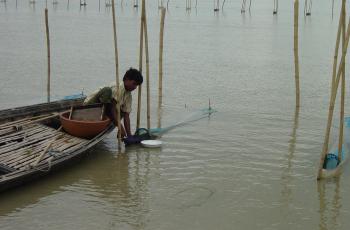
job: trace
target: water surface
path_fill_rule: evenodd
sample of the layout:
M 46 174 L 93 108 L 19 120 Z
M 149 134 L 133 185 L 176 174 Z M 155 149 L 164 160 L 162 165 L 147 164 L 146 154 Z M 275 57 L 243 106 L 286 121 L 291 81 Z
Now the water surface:
M 164 49 L 164 103 L 162 123 L 165 127 L 185 119 L 200 109 L 208 107 L 208 98 L 217 112 L 209 117 L 171 130 L 162 137 L 163 147 L 159 149 L 129 148 L 122 153 L 117 152 L 115 132 L 90 151 L 87 157 L 77 164 L 44 179 L 18 189 L 0 194 L 0 225 L 4 229 L 239 229 L 346 229 L 350 223 L 349 170 L 345 170 L 339 179 L 316 183 L 316 176 L 326 123 L 333 55 L 340 5 L 336 3 L 332 20 L 331 1 L 324 0 L 314 1 L 311 18 L 302 16 L 304 2 L 300 2 L 300 61 L 301 109 L 295 112 L 294 62 L 293 51 L 293 2 L 280 1 L 278 15 L 272 16 L 273 0 L 252 1 L 251 13 L 240 14 L 241 1 L 227 1 L 224 9 L 214 14 L 212 1 L 201 1 L 189 11 L 185 11 L 185 1 L 170 1 L 166 17 Z M 60 1 L 55 5 L 48 1 L 52 59 L 52 98 L 56 99 L 82 91 L 87 94 L 96 88 L 114 81 L 114 56 L 111 9 L 97 1 L 87 1 L 87 7 L 80 7 L 77 1 Z M 46 46 L 44 20 L 45 1 L 37 1 L 35 5 L 22 1 L 8 0 L 0 3 L 0 108 L 8 108 L 46 101 Z M 131 66 L 138 67 L 138 49 L 140 10 L 134 9 L 130 1 L 117 2 L 117 17 L 120 76 Z M 159 14 L 157 2 L 149 2 L 147 7 L 152 101 L 152 127 L 157 124 L 157 97 Z M 143 112 L 143 127 L 146 116 Z

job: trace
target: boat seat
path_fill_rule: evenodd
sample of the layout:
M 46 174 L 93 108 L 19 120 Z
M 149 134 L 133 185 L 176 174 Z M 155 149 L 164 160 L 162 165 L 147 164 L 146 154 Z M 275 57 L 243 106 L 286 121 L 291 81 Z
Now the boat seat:
M 10 167 L 4 164 L 0 163 L 0 175 L 3 174 L 11 173 L 12 172 L 16 170 L 16 169 Z

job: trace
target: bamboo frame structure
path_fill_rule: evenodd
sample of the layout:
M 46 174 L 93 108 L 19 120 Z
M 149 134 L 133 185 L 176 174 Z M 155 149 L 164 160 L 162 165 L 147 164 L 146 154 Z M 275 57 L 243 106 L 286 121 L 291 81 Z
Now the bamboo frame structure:
M 294 53 L 295 73 L 295 77 L 296 97 L 296 107 L 300 107 L 300 90 L 299 71 L 299 60 L 298 49 L 299 51 L 298 44 L 298 31 L 299 11 L 299 0 L 295 0 L 294 3 Z
M 343 0 L 342 3 L 341 10 L 341 14 L 339 18 L 339 22 L 338 27 L 336 42 L 335 50 L 334 54 L 333 67 L 332 77 L 331 92 L 333 92 L 335 86 L 335 82 L 337 73 L 338 55 L 339 50 L 340 38 L 342 34 L 342 40 L 344 43 L 345 29 L 345 23 L 346 17 L 344 16 L 345 10 L 344 12 L 345 6 L 345 0 Z M 323 149 L 324 155 L 327 154 L 328 150 L 328 145 L 330 133 L 330 128 L 332 120 L 332 119 L 327 121 L 331 123 L 329 124 L 328 124 L 326 132 L 325 141 Z M 341 159 L 341 150 L 340 148 L 338 152 L 338 157 L 340 161 Z M 321 157 L 322 166 L 323 166 L 324 158 Z M 342 136 L 339 136 L 341 141 L 342 140 Z M 343 132 L 340 129 L 341 133 Z M 341 126 L 339 127 L 342 127 L 342 123 Z M 339 149 L 339 144 L 338 147 Z
M 158 94 L 158 128 L 161 128 L 161 120 L 162 102 L 162 95 L 163 75 L 163 54 L 164 34 L 164 24 L 166 11 L 165 8 L 162 8 L 161 11 L 160 29 L 159 46 L 159 75 Z
M 51 57 L 50 50 L 50 36 L 49 32 L 48 15 L 48 10 L 49 9 L 45 8 L 45 24 L 46 32 L 47 50 L 47 102 L 50 102 L 50 84 L 51 72 L 50 55 Z
M 117 124 L 118 128 L 117 132 L 118 144 L 118 148 L 120 151 L 121 147 L 121 130 L 120 111 L 120 104 L 119 85 L 119 65 L 118 56 L 117 37 L 116 28 L 115 9 L 115 2 L 116 1 L 112 0 L 112 10 L 113 30 L 114 44 L 115 54 L 115 58 L 116 82 L 116 86 L 117 102 L 116 107 L 117 105 Z
M 322 175 L 323 164 L 326 156 L 328 152 L 329 139 L 331 126 L 333 117 L 334 107 L 339 83 L 343 70 L 343 66 L 345 63 L 350 34 L 350 18 L 349 20 L 346 33 L 345 41 L 343 45 L 343 50 L 341 60 L 338 69 L 338 71 L 335 78 L 333 87 L 332 88 L 329 106 L 328 121 L 326 131 L 323 148 L 322 151 L 320 159 L 318 174 L 317 179 L 321 179 Z M 344 23 L 344 20 L 340 20 L 340 23 Z M 338 43 L 339 43 L 340 38 L 337 42 Z M 342 13 L 346 11 L 342 11 L 341 15 Z M 336 46 L 339 45 L 339 44 L 336 44 Z M 344 28 L 344 26 L 341 27 Z M 343 8 L 343 3 L 342 6 Z M 345 32 L 344 30 L 343 33 Z
M 145 11 L 145 5 L 142 5 L 141 19 L 140 26 L 140 30 L 139 53 L 139 70 L 141 74 L 142 72 L 143 54 L 144 29 Z M 142 85 L 138 86 L 138 93 L 137 112 L 137 116 L 136 125 L 136 129 L 139 129 L 140 127 L 140 118 L 141 108 L 142 90 Z
M 333 67 L 332 77 L 331 92 L 334 86 L 337 72 L 338 56 L 339 49 L 340 39 L 340 38 L 342 31 L 343 28 L 342 23 L 342 16 L 340 16 L 339 21 L 337 34 L 335 50 L 334 54 Z M 343 12 L 343 7 L 345 7 L 342 2 L 342 5 L 341 12 Z

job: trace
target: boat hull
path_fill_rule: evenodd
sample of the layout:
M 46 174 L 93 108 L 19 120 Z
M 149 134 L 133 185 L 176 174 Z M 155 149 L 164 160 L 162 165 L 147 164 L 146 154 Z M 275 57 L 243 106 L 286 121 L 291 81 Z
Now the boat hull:
M 93 147 L 102 140 L 114 129 L 114 125 L 110 123 L 100 132 L 90 139 L 75 137 L 67 133 L 60 129 L 59 113 L 67 110 L 72 106 L 78 107 L 82 105 L 83 100 L 74 99 L 55 102 L 4 110 L 0 111 L 0 115 L 4 115 L 0 119 L 0 191 L 4 191 L 32 181 L 73 163 L 78 159 L 82 157 Z M 13 116 L 10 115 L 13 110 Z M 35 117 L 40 119 L 34 119 Z

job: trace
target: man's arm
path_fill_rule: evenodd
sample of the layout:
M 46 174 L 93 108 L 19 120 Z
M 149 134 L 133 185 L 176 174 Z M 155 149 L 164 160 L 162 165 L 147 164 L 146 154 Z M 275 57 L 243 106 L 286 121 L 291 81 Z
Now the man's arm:
M 117 112 L 116 101 L 114 100 L 112 100 L 111 116 L 112 120 L 112 121 L 117 128 L 118 123 L 117 122 Z M 121 125 L 121 130 L 122 134 L 121 137 L 124 138 L 126 136 L 126 133 L 124 129 L 123 125 Z M 128 115 L 129 123 L 129 133 L 130 131 L 130 120 Z M 124 125 L 125 123 L 125 117 L 124 119 Z M 129 135 L 129 134 L 127 135 L 128 137 Z
M 124 115 L 123 120 L 124 118 L 124 125 L 125 131 L 127 135 L 127 136 L 131 136 L 130 121 L 129 113 L 124 112 L 123 115 Z

